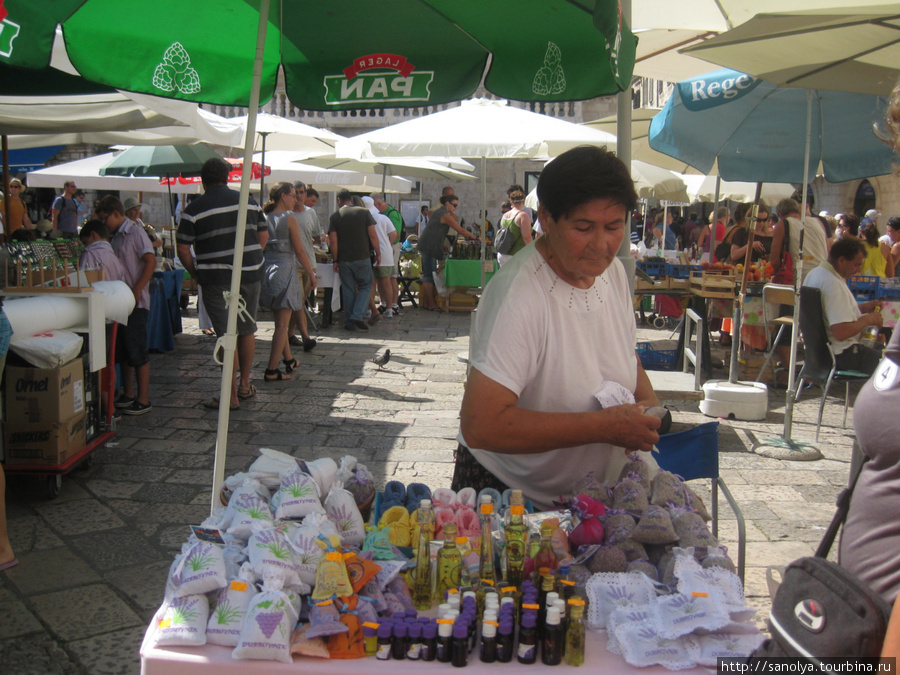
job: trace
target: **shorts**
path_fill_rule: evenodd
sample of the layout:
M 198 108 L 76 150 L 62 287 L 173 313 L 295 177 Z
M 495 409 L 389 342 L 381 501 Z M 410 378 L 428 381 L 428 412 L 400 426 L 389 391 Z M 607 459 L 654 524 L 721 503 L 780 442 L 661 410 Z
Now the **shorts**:
M 209 317 L 216 335 L 220 337 L 226 333 L 228 313 L 223 293 L 230 290 L 230 285 L 208 284 L 202 286 L 204 306 Z M 261 286 L 261 282 L 258 281 L 240 285 L 240 295 L 246 304 L 246 311 L 252 319 L 248 321 L 243 313 L 238 314 L 237 335 L 250 335 L 255 334 L 257 327 L 256 322 Z
M 312 291 L 312 283 L 310 278 L 307 272 L 303 267 L 298 267 L 298 276 L 302 284 L 303 292 L 303 297 L 308 298 Z
M 423 253 L 421 256 L 422 260 L 422 277 L 424 282 L 427 283 L 434 284 L 434 274 L 436 271 L 437 263 L 437 259 L 429 255 Z
M 394 268 L 393 266 L 378 266 L 373 268 L 373 274 L 375 279 L 391 278 Z
M 127 325 L 120 325 L 117 332 L 116 355 L 117 362 L 125 364 L 133 368 L 141 367 L 149 362 L 148 340 L 147 336 L 149 309 L 135 308 L 130 315 Z
M 402 244 L 399 238 L 392 246 L 394 263 L 392 271 L 390 276 L 395 278 L 400 276 L 400 266 L 401 248 Z

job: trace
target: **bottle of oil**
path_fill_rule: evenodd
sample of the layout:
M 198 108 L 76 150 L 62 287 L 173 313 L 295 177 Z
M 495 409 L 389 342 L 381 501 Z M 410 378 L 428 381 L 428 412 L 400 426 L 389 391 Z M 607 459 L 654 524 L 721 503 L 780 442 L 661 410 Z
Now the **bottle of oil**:
M 560 621 L 559 610 L 555 607 L 549 607 L 547 611 L 541 646 L 541 655 L 542 663 L 546 665 L 560 665 L 564 638 Z
M 505 529 L 506 545 L 505 549 L 506 557 L 507 580 L 509 584 L 518 588 L 522 585 L 523 578 L 526 546 L 528 531 L 523 521 L 524 511 L 524 498 L 521 490 L 512 490 L 510 498 L 510 519 Z
M 870 325 L 863 330 L 860 339 L 860 345 L 866 346 L 874 349 L 878 341 L 878 337 L 880 329 L 877 325 Z M 877 304 L 873 311 L 880 313 L 882 307 Z
M 568 601 L 570 608 L 567 631 L 566 632 L 565 661 L 567 665 L 574 666 L 580 666 L 584 664 L 585 648 L 585 626 L 583 620 L 584 606 L 584 601 L 579 598 L 573 598 Z
M 494 561 L 492 530 L 491 525 L 493 510 L 492 498 L 488 495 L 482 495 L 480 502 L 480 513 L 481 537 L 478 582 L 479 586 L 476 594 L 478 613 L 483 612 L 484 602 L 484 597 L 487 587 L 493 587 L 496 581 Z
M 417 516 L 420 532 L 417 550 L 416 567 L 414 573 L 413 601 L 416 608 L 422 610 L 430 609 L 432 597 L 432 583 L 430 549 L 430 545 L 433 534 L 434 522 L 434 516 L 431 501 L 423 498 L 420 502 Z
M 558 565 L 558 560 L 551 546 L 551 538 L 556 525 L 552 522 L 546 521 L 541 524 L 541 534 L 540 547 L 534 559 L 534 569 L 539 572 L 541 568 L 548 568 L 551 573 L 557 569 Z M 535 578 L 535 584 L 540 585 L 540 580 Z
M 435 593 L 435 599 L 440 603 L 444 602 L 445 593 L 452 588 L 458 588 L 461 583 L 461 577 L 462 557 L 456 543 L 457 526 L 451 522 L 444 526 L 444 545 L 439 551 L 437 557 L 437 581 Z

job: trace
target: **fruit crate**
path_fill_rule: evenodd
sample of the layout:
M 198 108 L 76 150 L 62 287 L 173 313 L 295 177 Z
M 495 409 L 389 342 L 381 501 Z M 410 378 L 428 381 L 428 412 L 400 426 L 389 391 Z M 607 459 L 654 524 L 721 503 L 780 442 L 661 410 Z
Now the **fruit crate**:
M 636 346 L 636 350 L 642 365 L 645 369 L 652 370 L 671 370 L 675 368 L 677 355 L 677 349 L 656 349 L 652 343 L 648 342 L 638 342 Z
M 736 276 L 734 270 L 705 270 L 698 272 L 692 272 L 690 277 L 691 285 L 691 292 L 701 297 L 730 299 L 734 297 Z
M 880 277 L 876 276 L 857 275 L 850 277 L 847 281 L 847 285 L 857 300 L 872 300 L 879 297 L 880 281 Z

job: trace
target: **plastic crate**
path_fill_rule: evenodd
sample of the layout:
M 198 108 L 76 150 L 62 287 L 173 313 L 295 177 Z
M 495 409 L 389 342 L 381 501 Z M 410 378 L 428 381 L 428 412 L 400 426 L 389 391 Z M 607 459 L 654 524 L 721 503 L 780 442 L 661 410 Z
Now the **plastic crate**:
M 879 285 L 878 298 L 882 298 L 888 300 L 900 300 L 900 279 L 893 278 L 891 279 L 887 279 Z
M 688 264 L 681 264 L 667 263 L 667 276 L 676 279 L 689 279 L 692 271 L 702 271 L 702 267 L 700 265 Z
M 669 264 L 664 261 L 637 261 L 637 267 L 651 277 L 667 277 L 667 265 Z
M 669 370 L 674 368 L 676 364 L 677 349 L 655 349 L 651 343 L 647 342 L 638 342 L 636 348 L 637 353 L 644 368 L 650 370 Z
M 847 281 L 848 286 L 854 296 L 858 300 L 872 300 L 879 297 L 880 281 L 880 277 L 876 276 L 870 276 L 859 275 L 855 276 L 851 276 Z

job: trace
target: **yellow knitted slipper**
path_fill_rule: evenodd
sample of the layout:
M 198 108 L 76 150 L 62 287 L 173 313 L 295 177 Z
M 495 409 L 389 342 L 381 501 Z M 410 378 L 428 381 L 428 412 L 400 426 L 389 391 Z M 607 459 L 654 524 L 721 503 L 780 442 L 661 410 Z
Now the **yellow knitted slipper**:
M 393 506 L 384 512 L 378 525 L 379 529 L 387 527 L 389 531 L 389 537 L 392 544 L 396 546 L 409 547 L 411 543 L 410 515 L 405 506 Z

